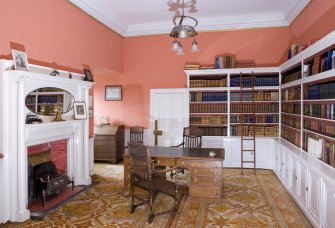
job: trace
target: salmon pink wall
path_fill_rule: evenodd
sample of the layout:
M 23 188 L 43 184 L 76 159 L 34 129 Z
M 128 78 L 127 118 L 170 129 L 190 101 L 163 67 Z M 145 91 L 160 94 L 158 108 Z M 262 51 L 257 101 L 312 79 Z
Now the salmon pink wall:
M 18 43 L 24 46 L 29 59 L 49 63 L 55 63 L 60 66 L 69 67 L 77 69 L 83 69 L 83 64 L 89 65 L 94 72 L 94 66 L 100 66 L 121 72 L 122 70 L 123 38 L 121 37 L 87 15 L 66 1 L 62 0 L 31 0 L 27 1 L 17 0 L 2 0 L 0 10 L 1 35 L 0 44 L 0 57 L 8 57 L 11 52 L 10 42 Z
M 335 29 L 335 22 L 334 18 L 335 12 L 335 0 L 313 0 L 295 20 L 290 26 L 290 36 L 291 36 L 290 40 L 291 44 L 295 43 L 296 44 L 310 44 L 310 40 L 319 39 L 331 32 Z
M 192 39 L 181 40 L 184 47 L 185 56 L 178 56 L 170 50 L 172 41 L 173 41 L 167 34 L 128 38 L 124 40 L 124 73 L 120 74 L 109 71 L 106 69 L 96 69 L 101 77 L 96 78 L 95 93 L 95 122 L 99 124 L 100 116 L 111 116 L 111 123 L 123 123 L 128 126 L 141 125 L 147 128 L 149 127 L 149 122 L 150 88 L 181 88 L 186 86 L 186 77 L 183 71 L 185 62 L 190 61 L 194 61 L 204 63 L 213 63 L 215 55 L 226 53 L 234 53 L 239 60 L 254 59 L 258 66 L 278 66 L 286 57 L 286 50 L 289 44 L 289 31 L 288 27 L 275 28 L 244 30 L 200 33 L 197 38 L 201 51 L 197 53 L 190 53 Z M 123 101 L 104 101 L 104 89 L 105 85 L 123 85 Z

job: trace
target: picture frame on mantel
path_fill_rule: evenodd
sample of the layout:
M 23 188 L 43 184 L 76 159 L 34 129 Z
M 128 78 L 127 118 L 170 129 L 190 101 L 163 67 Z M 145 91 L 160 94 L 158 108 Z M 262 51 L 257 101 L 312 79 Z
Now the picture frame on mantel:
M 29 71 L 29 66 L 26 52 L 24 52 L 12 49 L 12 53 L 13 59 L 15 70 L 18 70 Z
M 105 100 L 108 101 L 121 101 L 122 99 L 122 86 L 120 85 L 109 85 L 105 86 Z
M 87 118 L 86 103 L 84 102 L 74 102 L 74 107 L 75 119 L 85 119 Z

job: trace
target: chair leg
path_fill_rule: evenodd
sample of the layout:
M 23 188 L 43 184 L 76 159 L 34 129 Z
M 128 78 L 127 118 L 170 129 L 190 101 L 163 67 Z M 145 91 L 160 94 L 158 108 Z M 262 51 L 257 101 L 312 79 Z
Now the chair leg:
M 132 194 L 131 208 L 130 213 L 134 213 L 136 207 L 135 203 L 134 194 L 135 194 L 134 190 L 134 186 L 131 186 L 131 196 Z

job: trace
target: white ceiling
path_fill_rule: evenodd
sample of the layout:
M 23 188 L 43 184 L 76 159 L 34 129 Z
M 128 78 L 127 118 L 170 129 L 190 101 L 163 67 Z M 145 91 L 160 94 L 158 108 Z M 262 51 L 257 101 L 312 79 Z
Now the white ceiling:
M 189 8 L 185 9 L 185 15 L 194 17 L 199 21 L 199 25 L 196 27 L 197 31 L 220 30 L 226 29 L 247 28 L 283 26 L 289 25 L 311 0 L 185 0 L 185 4 L 188 2 L 196 8 L 195 12 L 189 12 Z M 173 26 L 172 19 L 178 9 L 181 13 L 181 4 L 174 5 L 182 0 L 69 0 L 84 11 L 124 37 L 141 35 L 154 34 L 169 33 Z

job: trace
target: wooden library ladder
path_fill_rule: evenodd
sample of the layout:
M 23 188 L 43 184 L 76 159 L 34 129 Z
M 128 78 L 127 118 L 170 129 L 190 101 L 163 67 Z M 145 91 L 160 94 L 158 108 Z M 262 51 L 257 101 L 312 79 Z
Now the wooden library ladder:
M 255 139 L 256 129 L 255 100 L 254 96 L 255 94 L 254 85 L 255 87 L 255 79 L 253 71 L 251 77 L 250 83 L 247 79 L 243 80 L 242 73 L 240 73 L 240 120 L 241 150 L 241 174 L 243 175 L 244 168 L 244 164 L 253 164 L 253 171 L 256 175 L 256 141 Z M 251 153 L 254 157 L 251 159 L 245 159 L 245 153 Z M 245 145 L 247 141 L 251 142 L 251 144 Z M 252 99 L 250 103 L 250 92 Z M 247 124 L 244 124 L 244 120 L 246 120 Z M 250 124 L 250 120 L 253 122 Z

